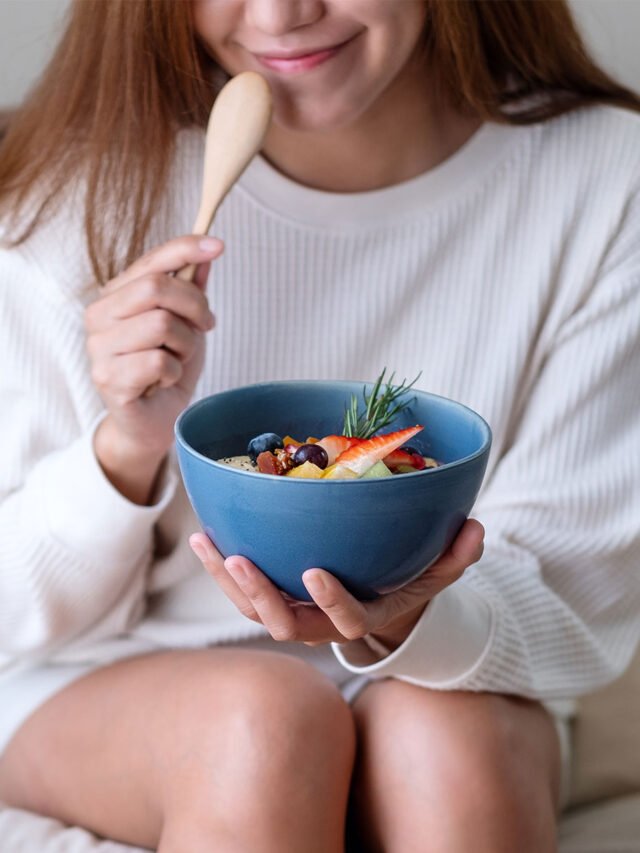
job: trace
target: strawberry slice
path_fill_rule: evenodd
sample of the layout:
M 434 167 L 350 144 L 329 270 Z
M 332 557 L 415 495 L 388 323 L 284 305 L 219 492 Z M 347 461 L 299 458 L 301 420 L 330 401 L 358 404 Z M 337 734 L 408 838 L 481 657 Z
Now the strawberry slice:
M 363 439 L 349 437 L 342 435 L 328 435 L 316 442 L 324 448 L 328 456 L 328 466 L 333 465 L 339 455 L 352 446 L 363 441 Z
M 386 434 L 375 436 L 370 439 L 362 440 L 342 452 L 336 460 L 336 466 L 348 468 L 359 476 L 363 475 L 372 465 L 381 460 L 408 441 L 424 428 L 419 425 Z
M 402 448 L 395 450 L 383 459 L 384 464 L 393 471 L 400 466 L 407 466 L 417 470 L 422 470 L 426 467 L 424 459 L 420 454 L 410 452 Z

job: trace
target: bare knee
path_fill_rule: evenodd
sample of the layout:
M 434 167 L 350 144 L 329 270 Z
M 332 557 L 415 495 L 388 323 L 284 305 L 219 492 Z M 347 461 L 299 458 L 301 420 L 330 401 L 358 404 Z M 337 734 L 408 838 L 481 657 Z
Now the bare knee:
M 193 775 L 188 754 L 179 758 L 166 791 L 169 815 L 193 813 L 194 808 L 206 814 L 219 833 L 221 822 L 232 821 L 239 812 L 245 822 L 253 814 L 270 812 L 274 821 L 287 818 L 287 814 L 309 802 L 333 802 L 341 790 L 345 805 L 355 752 L 355 729 L 350 709 L 331 682 L 307 664 L 285 655 L 270 653 L 247 653 L 234 650 L 232 665 L 212 673 L 210 679 L 199 677 L 190 692 L 191 710 L 183 715 L 184 725 L 189 727 L 198 762 L 197 781 Z M 214 707 L 216 724 L 212 725 L 209 710 Z M 183 783 L 185 777 L 190 781 L 188 795 Z M 198 794 L 194 799 L 194 783 Z
M 155 849 L 160 837 L 163 851 L 260 849 L 262 853 L 303 848 L 300 838 L 313 837 L 318 851 L 339 849 L 355 745 L 352 715 L 333 685 L 308 665 L 287 656 L 227 649 L 160 653 L 122 661 L 89 674 L 47 701 L 23 726 L 4 753 L 0 768 L 0 786 L 7 801 L 128 843 Z
M 350 766 L 355 748 L 355 729 L 350 709 L 332 683 L 306 663 L 288 656 L 272 653 L 248 656 L 235 667 L 233 681 L 228 684 L 217 684 L 215 690 L 225 690 L 225 701 L 228 705 L 226 743 L 235 760 L 244 765 L 255 763 L 261 766 L 277 763 L 299 769 L 303 760 L 311 760 L 317 765 Z
M 441 832 L 442 843 L 452 850 L 464 849 L 464 832 L 455 827 L 473 827 L 475 850 L 506 849 L 517 838 L 519 844 L 511 849 L 545 851 L 554 849 L 554 790 L 558 774 L 557 739 L 547 713 L 537 704 L 497 695 L 430 691 L 397 681 L 388 681 L 371 686 L 357 702 L 354 711 L 364 753 L 356 775 L 361 787 L 360 808 L 368 814 L 375 808 L 387 826 L 394 821 L 392 807 L 380 803 L 382 786 L 412 791 L 410 796 L 397 799 L 406 826 L 417 820 L 433 839 Z M 426 804 L 413 815 L 405 813 L 412 808 L 410 801 Z M 482 847 L 482 834 L 492 840 Z M 500 847 L 500 833 L 509 836 Z

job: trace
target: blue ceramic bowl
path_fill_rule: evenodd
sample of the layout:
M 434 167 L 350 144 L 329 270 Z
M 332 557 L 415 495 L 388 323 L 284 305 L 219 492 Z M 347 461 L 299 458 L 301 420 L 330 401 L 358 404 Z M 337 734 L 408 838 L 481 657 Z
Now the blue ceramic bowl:
M 422 424 L 426 428 L 409 443 L 422 453 L 444 463 L 441 467 L 404 475 L 362 480 L 307 480 L 247 472 L 217 463 L 218 458 L 245 453 L 250 438 L 267 431 L 300 439 L 342 432 L 343 413 L 352 393 L 362 399 L 363 382 L 292 381 L 263 383 L 218 393 L 194 403 L 179 416 L 175 428 L 178 458 L 189 499 L 205 532 L 223 555 L 242 554 L 258 566 L 283 590 L 296 599 L 311 600 L 300 577 L 307 568 L 320 567 L 331 572 L 360 599 L 369 599 L 402 586 L 417 576 L 449 546 L 471 509 L 483 479 L 492 436 L 487 423 L 477 413 L 452 400 L 419 391 L 408 392 L 409 405 L 387 430 Z

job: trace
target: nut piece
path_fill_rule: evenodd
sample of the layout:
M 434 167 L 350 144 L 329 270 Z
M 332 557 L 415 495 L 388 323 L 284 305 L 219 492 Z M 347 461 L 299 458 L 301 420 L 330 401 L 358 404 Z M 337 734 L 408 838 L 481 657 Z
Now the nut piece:
M 286 448 L 281 449 L 276 449 L 275 454 L 276 458 L 282 469 L 279 473 L 285 474 L 289 470 L 293 468 L 294 466 L 293 456 L 288 452 Z
M 264 451 L 257 456 L 257 466 L 259 471 L 264 474 L 283 475 L 293 467 L 293 461 L 290 455 L 283 449 L 276 449 L 275 454 L 269 451 Z

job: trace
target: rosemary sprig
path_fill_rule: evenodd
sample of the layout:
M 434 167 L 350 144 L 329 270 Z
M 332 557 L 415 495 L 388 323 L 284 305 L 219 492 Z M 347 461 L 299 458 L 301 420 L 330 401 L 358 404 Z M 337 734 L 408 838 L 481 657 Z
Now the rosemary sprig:
M 343 435 L 350 437 L 369 438 L 381 429 L 386 426 L 408 405 L 408 401 L 395 403 L 398 399 L 409 391 L 421 376 L 421 371 L 412 382 L 407 385 L 404 379 L 401 384 L 394 386 L 393 381 L 396 372 L 391 373 L 383 389 L 383 384 L 386 372 L 386 366 L 377 379 L 370 394 L 363 388 L 364 413 L 359 414 L 358 397 L 354 394 L 345 410 Z

